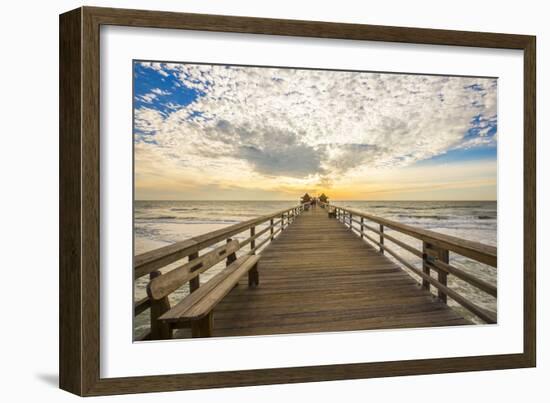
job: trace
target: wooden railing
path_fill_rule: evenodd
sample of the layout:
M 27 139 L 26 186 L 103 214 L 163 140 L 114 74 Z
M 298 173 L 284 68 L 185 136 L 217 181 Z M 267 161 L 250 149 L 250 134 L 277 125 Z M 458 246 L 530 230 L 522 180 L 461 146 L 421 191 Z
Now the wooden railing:
M 495 247 L 411 226 L 355 210 L 327 204 L 320 203 L 321 207 L 333 212 L 336 218 L 361 237 L 376 245 L 381 253 L 387 253 L 409 270 L 421 278 L 422 286 L 428 290 L 433 286 L 437 291 L 438 297 L 446 304 L 448 297 L 487 323 L 496 323 L 497 319 L 496 314 L 475 304 L 448 286 L 448 276 L 452 275 L 493 297 L 497 298 L 497 287 L 449 263 L 449 251 L 493 267 L 497 267 L 497 248 Z M 422 242 L 422 251 L 384 232 L 385 227 L 416 239 Z M 422 269 L 418 268 L 391 248 L 386 241 L 390 242 L 422 260 Z M 437 278 L 431 276 L 431 269 L 437 273 Z
M 240 250 L 249 243 L 251 248 L 244 253 L 254 254 L 271 241 L 275 239 L 277 235 L 292 223 L 299 214 L 309 207 L 309 203 L 306 203 L 256 218 L 189 239 L 135 256 L 134 261 L 134 281 L 148 275 L 150 281 L 163 274 L 159 269 L 166 268 L 170 271 L 187 266 L 191 272 L 200 271 L 202 262 L 200 255 L 202 251 L 224 241 L 228 243 L 232 241 L 231 237 L 249 231 L 249 237 L 239 242 L 237 250 Z M 156 299 L 147 296 L 134 303 L 134 317 L 150 309 L 150 331 L 138 339 L 145 340 L 151 339 L 155 340 L 165 338 L 166 330 L 158 318 L 170 309 L 170 303 L 167 297 Z M 195 273 L 189 281 L 189 290 L 191 294 L 201 286 L 200 279 L 200 273 Z M 235 259 L 235 252 L 227 257 L 227 264 Z M 267 225 L 257 232 L 257 226 Z M 196 264 L 188 264 L 196 260 Z M 184 263 L 183 259 L 188 259 Z M 171 265 L 175 266 L 167 268 Z

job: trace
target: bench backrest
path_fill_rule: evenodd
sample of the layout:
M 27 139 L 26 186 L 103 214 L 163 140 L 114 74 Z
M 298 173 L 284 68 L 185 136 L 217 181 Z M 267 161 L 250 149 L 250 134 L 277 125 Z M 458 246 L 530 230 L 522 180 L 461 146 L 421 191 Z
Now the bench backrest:
M 167 296 L 171 293 L 176 290 L 184 284 L 195 278 L 201 273 L 207 270 L 228 257 L 233 257 L 236 251 L 239 250 L 239 241 L 233 240 L 219 247 L 204 255 L 192 260 L 187 263 L 157 277 L 150 281 L 147 287 L 147 293 L 151 299 L 158 300 Z

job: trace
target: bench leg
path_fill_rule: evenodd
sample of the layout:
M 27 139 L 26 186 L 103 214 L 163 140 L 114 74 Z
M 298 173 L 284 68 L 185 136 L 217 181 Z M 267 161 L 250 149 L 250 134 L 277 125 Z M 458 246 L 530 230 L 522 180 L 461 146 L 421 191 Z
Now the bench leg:
M 157 301 L 152 301 L 151 308 L 151 340 L 164 340 L 172 338 L 172 329 L 170 325 L 166 323 L 161 322 L 158 318 L 170 309 L 169 303 L 163 300 Z
M 256 264 L 248 273 L 248 286 L 251 287 L 259 285 L 259 278 L 258 265 Z
M 212 337 L 213 319 L 213 312 L 211 312 L 203 318 L 197 321 L 193 321 L 191 325 L 192 335 L 193 338 Z
M 170 325 L 162 322 L 157 319 L 170 309 L 170 303 L 167 296 L 159 300 L 151 300 L 150 316 L 151 336 L 151 340 L 164 340 L 172 338 L 172 329 Z M 150 274 L 150 278 L 153 279 L 161 275 L 159 271 L 155 271 Z

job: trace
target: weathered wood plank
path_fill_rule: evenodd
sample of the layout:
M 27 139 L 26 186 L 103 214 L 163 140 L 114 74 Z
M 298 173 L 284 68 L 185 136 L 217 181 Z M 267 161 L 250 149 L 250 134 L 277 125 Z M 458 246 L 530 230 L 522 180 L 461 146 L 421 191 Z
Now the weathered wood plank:
M 242 278 L 238 287 L 232 287 L 216 306 L 212 332 L 213 337 L 228 336 L 255 335 L 416 327 L 461 325 L 469 323 L 461 315 L 420 287 L 417 282 L 396 263 L 349 230 L 342 222 L 329 218 L 324 209 L 313 207 L 308 211 L 294 218 L 294 223 L 288 224 L 285 216 L 285 230 L 261 252 L 259 264 L 261 268 L 262 282 L 259 287 L 249 288 L 246 278 Z M 184 329 L 177 332 L 177 337 L 191 337 L 190 331 Z
M 365 218 L 369 220 L 437 246 L 495 267 L 497 266 L 497 248 L 492 246 L 479 243 L 432 231 L 404 224 L 391 220 L 350 209 L 342 209 L 345 213 Z
M 215 288 L 197 303 L 192 306 L 185 314 L 184 317 L 190 319 L 202 316 L 205 312 L 209 312 L 231 291 L 242 277 L 256 266 L 258 259 L 257 257 L 251 257 L 244 262 L 244 263 L 240 265 L 233 271 L 222 279 Z
M 169 311 L 160 317 L 160 320 L 166 322 L 172 322 L 184 319 L 190 320 L 193 319 L 199 319 L 207 315 L 210 311 L 212 306 L 216 304 L 221 298 L 223 298 L 245 273 L 253 267 L 260 258 L 257 256 L 246 255 L 237 259 L 226 268 L 211 279 L 202 287 L 182 300 Z M 228 292 L 226 289 L 226 285 L 232 283 Z M 227 280 L 228 278 L 232 281 Z
M 134 316 L 136 316 L 140 314 L 151 307 L 151 302 L 150 297 L 146 296 L 134 304 Z
M 167 296 L 184 284 L 199 276 L 199 274 L 207 270 L 216 264 L 227 258 L 231 254 L 235 253 L 240 247 L 238 241 L 232 241 L 219 247 L 200 257 L 193 259 L 186 264 L 178 267 L 153 279 L 147 286 L 147 293 L 150 298 L 157 300 Z
M 158 320 L 160 316 L 161 316 L 170 309 L 170 303 L 167 297 L 165 297 L 158 300 L 151 300 L 150 313 L 150 319 L 151 339 L 153 340 L 170 339 L 172 333 L 169 325 L 165 324 Z M 155 271 L 150 274 L 150 278 L 153 280 L 161 275 L 160 271 Z

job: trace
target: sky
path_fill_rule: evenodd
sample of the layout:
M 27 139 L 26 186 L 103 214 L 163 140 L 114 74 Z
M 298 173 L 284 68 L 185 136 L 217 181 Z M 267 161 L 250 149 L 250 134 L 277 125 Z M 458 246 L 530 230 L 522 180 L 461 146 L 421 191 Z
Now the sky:
M 133 66 L 134 90 L 134 130 L 135 196 L 137 200 L 297 200 L 305 191 L 314 196 L 324 192 L 333 200 L 496 200 L 497 154 L 497 79 L 481 78 L 238 66 L 145 62 L 135 61 Z

